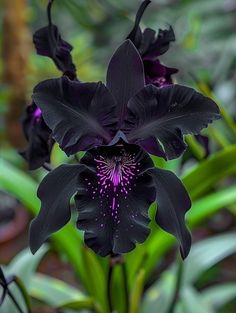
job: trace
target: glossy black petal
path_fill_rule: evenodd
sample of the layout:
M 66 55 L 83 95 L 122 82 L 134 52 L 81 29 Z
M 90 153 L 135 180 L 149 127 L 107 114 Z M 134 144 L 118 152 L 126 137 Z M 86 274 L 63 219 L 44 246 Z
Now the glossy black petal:
M 103 83 L 82 83 L 75 81 L 71 81 L 64 77 L 59 79 L 53 79 L 45 81 L 36 86 L 33 94 L 33 98 L 38 107 L 42 109 L 43 118 L 52 131 L 53 137 L 59 144 L 62 149 L 69 155 L 82 150 L 86 150 L 100 145 L 109 143 L 116 128 L 115 102 L 112 96 Z
M 134 248 L 136 243 L 144 242 L 150 231 L 147 226 L 149 222 L 148 213 L 149 206 L 155 199 L 155 191 L 151 177 L 146 173 L 148 169 L 153 167 L 153 163 L 147 153 L 143 152 L 138 146 L 122 143 L 115 146 L 101 147 L 87 152 L 81 162 L 89 168 L 80 175 L 79 184 L 80 188 L 76 197 L 76 205 L 78 209 L 78 220 L 77 224 L 78 228 L 85 231 L 85 243 L 99 255 L 104 256 L 114 253 L 117 254 L 129 252 Z
M 175 41 L 175 35 L 172 27 L 170 25 L 170 28 L 165 30 L 159 29 L 158 35 L 157 36 L 154 40 L 154 41 L 150 43 L 150 35 L 151 35 L 150 31 L 145 33 L 144 32 L 143 41 L 143 46 L 140 47 L 140 54 L 141 52 L 143 58 L 146 59 L 155 59 L 161 55 L 163 55 L 169 48 L 171 42 Z
M 41 115 L 40 109 L 34 104 L 27 106 L 23 115 L 22 121 L 22 125 L 25 137 L 28 142 L 27 146 L 25 150 L 18 152 L 28 163 L 30 170 L 34 170 L 42 166 L 45 162 L 50 163 L 50 155 L 54 142 L 51 137 L 51 131 L 45 123 Z
M 110 91 L 114 97 L 116 101 L 117 105 L 117 112 L 119 119 L 120 123 L 122 122 L 126 113 L 128 100 L 144 87 L 144 77 L 143 64 L 139 54 L 137 50 L 130 40 L 126 40 L 116 51 L 112 57 L 108 67 L 107 76 L 107 86 Z
M 46 176 L 42 181 L 38 189 L 37 195 L 41 201 L 41 208 L 39 214 L 32 222 L 30 228 L 30 248 L 33 254 L 37 251 L 46 239 L 53 233 L 57 231 L 69 222 L 71 216 L 70 203 L 71 198 L 78 188 L 78 175 L 86 168 L 82 165 L 61 165 Z
M 156 200 L 158 206 L 156 216 L 156 221 L 159 226 L 164 230 L 175 236 L 178 240 L 180 244 L 180 250 L 182 258 L 186 258 L 190 250 L 191 244 L 191 236 L 185 224 L 184 216 L 186 212 L 190 209 L 191 205 L 191 201 L 187 192 L 180 179 L 173 173 L 169 171 L 155 168 L 148 171 L 152 177 L 154 181 L 156 188 Z
M 164 88 L 157 88 L 152 85 L 148 85 L 128 102 L 128 113 L 126 121 L 124 125 L 123 130 L 130 142 L 141 144 L 138 142 L 154 137 L 160 142 L 168 159 L 172 159 L 176 158 L 182 154 L 186 147 L 183 137 L 184 134 L 199 134 L 201 130 L 213 121 L 220 118 L 219 110 L 215 102 L 192 89 L 184 86 L 176 85 L 168 86 Z
M 134 26 L 127 38 L 131 40 L 142 56 L 142 59 L 150 59 L 154 60 L 159 56 L 165 53 L 169 48 L 171 42 L 175 40 L 175 35 L 172 27 L 165 30 L 159 29 L 157 37 L 156 35 L 156 31 L 152 29 L 147 28 L 142 32 L 139 25 L 144 12 L 151 1 L 145 0 L 140 6 L 136 15 Z
M 137 48 L 141 45 L 142 41 L 142 34 L 141 30 L 139 26 L 141 19 L 147 7 L 151 2 L 150 0 L 147 0 L 143 1 L 138 10 L 136 16 L 134 26 L 130 33 L 127 37 L 127 39 L 130 39 L 134 44 Z
M 49 25 L 40 29 L 35 32 L 33 36 L 33 40 L 36 50 L 39 55 L 44 56 L 50 57 L 58 68 L 60 70 L 67 75 L 70 79 L 74 79 L 76 76 L 76 69 L 73 63 L 72 59 L 71 52 L 73 48 L 69 43 L 63 40 L 59 31 L 58 30 L 57 26 L 53 25 Z

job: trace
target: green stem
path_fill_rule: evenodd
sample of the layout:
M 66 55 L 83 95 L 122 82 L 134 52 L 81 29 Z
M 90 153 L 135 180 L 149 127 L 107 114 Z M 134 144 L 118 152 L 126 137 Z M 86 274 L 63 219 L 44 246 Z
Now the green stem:
M 109 311 L 111 313 L 113 312 L 112 295 L 112 280 L 113 266 L 112 262 L 110 259 L 109 266 L 108 274 L 107 287 L 107 297 L 108 301 Z
M 8 288 L 7 293 L 8 295 L 16 307 L 20 313 L 24 313 L 22 309 L 21 308 L 13 295 L 9 289 Z
M 208 132 L 209 136 L 217 142 L 219 146 L 223 148 L 224 148 L 231 144 L 230 143 L 218 130 L 210 125 L 208 127 Z
M 175 285 L 173 297 L 168 310 L 167 309 L 167 313 L 174 313 L 175 311 L 176 306 L 178 301 L 181 288 L 183 273 L 183 262 L 180 258 L 178 262 L 177 274 L 176 283 Z
M 13 282 L 15 283 L 20 291 L 23 298 L 25 302 L 25 304 L 27 308 L 28 313 L 32 312 L 31 311 L 30 299 L 28 295 L 27 291 L 23 283 L 20 279 L 19 277 L 13 276 L 12 281 Z
M 126 311 L 124 312 L 129 312 L 129 295 L 128 284 L 127 273 L 125 264 L 124 262 L 121 264 L 123 277 L 124 285 L 125 301 L 126 307 Z
M 184 137 L 186 138 L 185 139 L 194 156 L 199 160 L 202 160 L 204 158 L 205 152 L 203 148 L 192 135 L 188 135 Z
M 140 269 L 140 270 L 137 275 L 131 294 L 130 303 L 130 308 L 128 312 L 131 313 L 137 313 L 139 312 L 140 304 L 143 292 L 145 277 L 145 273 L 144 269 Z
M 126 269 L 123 256 L 121 255 L 112 255 L 110 256 L 109 265 L 108 275 L 107 286 L 107 296 L 109 309 L 110 313 L 112 313 L 114 308 L 113 309 L 112 296 L 112 276 L 114 267 L 119 264 L 120 265 L 121 265 L 122 272 L 124 285 L 125 300 L 126 308 L 126 312 L 129 312 L 129 299 L 128 282 Z

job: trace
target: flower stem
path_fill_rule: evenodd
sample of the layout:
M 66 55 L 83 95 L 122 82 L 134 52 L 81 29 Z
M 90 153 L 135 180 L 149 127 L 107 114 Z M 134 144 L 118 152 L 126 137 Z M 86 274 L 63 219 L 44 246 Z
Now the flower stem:
M 124 284 L 125 301 L 126 308 L 125 312 L 129 312 L 129 295 L 128 284 L 127 273 L 125 264 L 124 261 L 121 265 L 122 269 Z
M 112 313 L 114 308 L 113 309 L 112 296 L 112 278 L 113 270 L 116 265 L 121 265 L 121 267 L 123 278 L 124 285 L 125 301 L 126 312 L 129 312 L 129 299 L 128 282 L 126 269 L 123 256 L 121 255 L 112 255 L 110 256 L 109 265 L 108 275 L 107 286 L 107 292 L 108 304 L 110 313 Z
M 112 297 L 112 279 L 113 265 L 111 260 L 110 259 L 109 266 L 108 276 L 107 285 L 107 296 L 108 300 L 109 312 L 111 313 L 113 312 Z
M 16 307 L 20 313 L 24 313 L 22 309 L 21 308 L 13 295 L 9 289 L 7 291 L 8 296 L 9 296 Z
M 54 0 L 49 0 L 48 3 L 47 11 L 49 26 L 53 25 L 52 24 L 51 13 L 51 8 Z
M 182 282 L 183 272 L 183 261 L 180 259 L 178 259 L 177 270 L 176 284 L 175 285 L 173 297 L 168 310 L 167 309 L 167 313 L 174 313 L 179 297 Z

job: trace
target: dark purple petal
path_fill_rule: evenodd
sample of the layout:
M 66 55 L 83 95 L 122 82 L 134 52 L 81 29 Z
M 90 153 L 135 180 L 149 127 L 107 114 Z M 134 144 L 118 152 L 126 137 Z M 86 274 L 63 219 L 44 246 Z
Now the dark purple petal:
M 169 48 L 171 42 L 175 41 L 175 35 L 172 27 L 170 26 L 169 30 L 165 30 L 159 29 L 158 36 L 149 46 L 146 44 L 143 45 L 147 48 L 146 49 L 145 51 L 143 47 L 141 52 L 143 59 L 155 59 L 161 55 L 163 55 Z M 148 38 L 147 36 L 148 41 L 149 43 L 150 41 L 149 36 Z M 145 39 L 144 37 L 144 41 L 145 43 Z
M 166 159 L 166 156 L 164 151 L 162 147 L 158 141 L 157 141 L 155 137 L 150 137 L 148 138 L 143 140 L 139 140 L 135 143 L 137 144 L 143 148 L 146 151 L 150 154 L 155 155 L 162 158 Z
M 143 55 L 148 49 L 150 45 L 154 42 L 156 34 L 156 31 L 150 28 L 146 28 L 143 32 L 142 36 L 142 40 L 141 44 L 138 49 L 141 55 L 143 56 Z
M 137 143 L 141 140 L 145 140 L 151 137 L 155 137 L 162 145 L 168 159 L 176 158 L 182 154 L 186 146 L 183 140 L 183 134 L 199 134 L 202 129 L 215 120 L 220 118 L 219 110 L 215 102 L 192 89 L 184 86 L 176 85 L 168 86 L 164 88 L 157 88 L 152 85 L 148 85 L 128 102 L 128 113 L 126 121 L 122 129 L 130 143 Z
M 116 101 L 117 107 L 117 115 L 118 113 L 120 123 L 122 122 L 126 113 L 127 108 L 127 104 L 130 98 L 136 94 L 140 90 L 144 87 L 144 77 L 143 64 L 139 54 L 137 50 L 130 40 L 126 40 L 116 51 L 112 57 L 108 67 L 107 76 L 107 86 L 110 91 L 114 97 Z
M 139 26 L 141 19 L 147 7 L 151 2 L 150 0 L 147 0 L 143 1 L 138 10 L 136 16 L 134 26 L 132 30 L 128 36 L 127 35 L 127 39 L 129 39 L 133 42 L 137 49 L 138 49 L 140 45 L 142 42 L 142 34 L 141 30 Z
M 148 154 L 144 152 L 136 145 L 129 145 L 121 142 L 114 146 L 101 147 L 87 152 L 81 162 L 87 166 L 87 170 L 80 174 L 79 184 L 80 188 L 76 197 L 76 205 L 78 209 L 78 220 L 77 225 L 79 229 L 85 231 L 85 243 L 98 254 L 102 256 L 108 255 L 112 253 L 117 254 L 129 252 L 135 247 L 136 243 L 144 242 L 150 231 L 147 226 L 149 222 L 148 211 L 150 205 L 155 199 L 155 190 L 150 176 L 146 174 L 147 170 L 153 167 L 153 163 Z
M 42 56 L 46 56 L 51 58 L 54 62 L 58 68 L 60 70 L 71 79 L 76 79 L 76 68 L 72 60 L 71 52 L 73 48 L 69 43 L 63 40 L 60 33 L 56 25 L 50 25 L 52 26 L 47 26 L 40 29 L 35 32 L 33 36 L 33 40 L 37 53 Z
M 51 137 L 51 131 L 45 123 L 41 115 L 41 111 L 34 103 L 26 107 L 22 120 L 22 125 L 25 137 L 28 142 L 27 146 L 25 150 L 18 152 L 28 163 L 30 170 L 34 170 L 42 166 L 45 162 L 50 163 L 50 155 L 54 142 Z
M 53 134 L 53 138 L 57 141 L 62 149 L 69 155 L 76 152 L 89 149 L 100 145 L 109 143 L 116 130 L 115 102 L 112 96 L 103 83 L 82 83 L 75 81 L 71 81 L 64 77 L 59 79 L 53 79 L 45 81 L 36 86 L 33 94 L 33 98 L 37 106 L 41 108 L 44 120 L 51 129 Z
M 145 78 L 146 84 L 152 84 L 156 86 L 157 87 L 164 87 L 173 84 L 172 77 L 170 76 L 178 72 L 179 71 L 175 68 L 171 68 L 161 64 L 159 60 L 144 60 L 144 66 Z
M 37 251 L 46 239 L 53 233 L 57 231 L 69 222 L 71 216 L 70 203 L 71 198 L 78 188 L 78 175 L 86 168 L 82 165 L 61 165 L 46 176 L 42 181 L 38 189 L 37 195 L 41 201 L 41 208 L 39 214 L 32 222 L 30 228 L 30 248 L 33 254 Z
M 152 177 L 154 181 L 156 188 L 156 199 L 158 206 L 156 216 L 156 221 L 159 226 L 164 230 L 168 232 L 176 237 L 180 244 L 180 250 L 182 258 L 186 258 L 189 253 L 191 245 L 191 236 L 186 226 L 184 217 L 186 212 L 190 209 L 191 205 L 191 201 L 187 192 L 184 186 L 179 178 L 174 174 L 170 171 L 155 168 L 148 171 Z

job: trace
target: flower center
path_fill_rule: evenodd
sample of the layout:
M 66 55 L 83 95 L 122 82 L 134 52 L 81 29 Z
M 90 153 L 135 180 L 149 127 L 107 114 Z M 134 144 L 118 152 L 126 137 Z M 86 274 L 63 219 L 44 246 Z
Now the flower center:
M 166 78 L 164 77 L 161 77 L 154 79 L 154 83 L 156 83 L 160 85 L 161 86 L 165 85 L 166 83 Z
M 114 219 L 114 220 L 118 225 L 120 223 L 119 212 L 119 200 L 121 196 L 127 199 L 128 193 L 132 190 L 132 186 L 136 184 L 135 183 L 136 178 L 139 171 L 138 167 L 139 163 L 136 163 L 135 154 L 129 153 L 123 148 L 116 150 L 116 155 L 110 155 L 108 156 L 100 155 L 95 158 L 96 166 L 96 175 L 98 179 L 97 186 L 96 188 L 93 187 L 91 182 L 88 182 L 88 187 L 92 187 L 92 198 L 93 200 L 98 195 L 101 206 L 106 203 L 109 203 L 109 207 L 111 211 L 111 215 Z
M 101 156 L 100 155 L 100 159 L 95 159 L 97 166 L 97 175 L 99 179 L 100 191 L 101 195 L 109 187 L 113 187 L 114 193 L 119 185 L 121 193 L 128 194 L 129 186 L 136 174 L 137 168 L 135 160 L 135 155 L 131 155 L 127 153 L 123 150 L 121 150 L 121 156 L 115 156 L 108 158 Z

